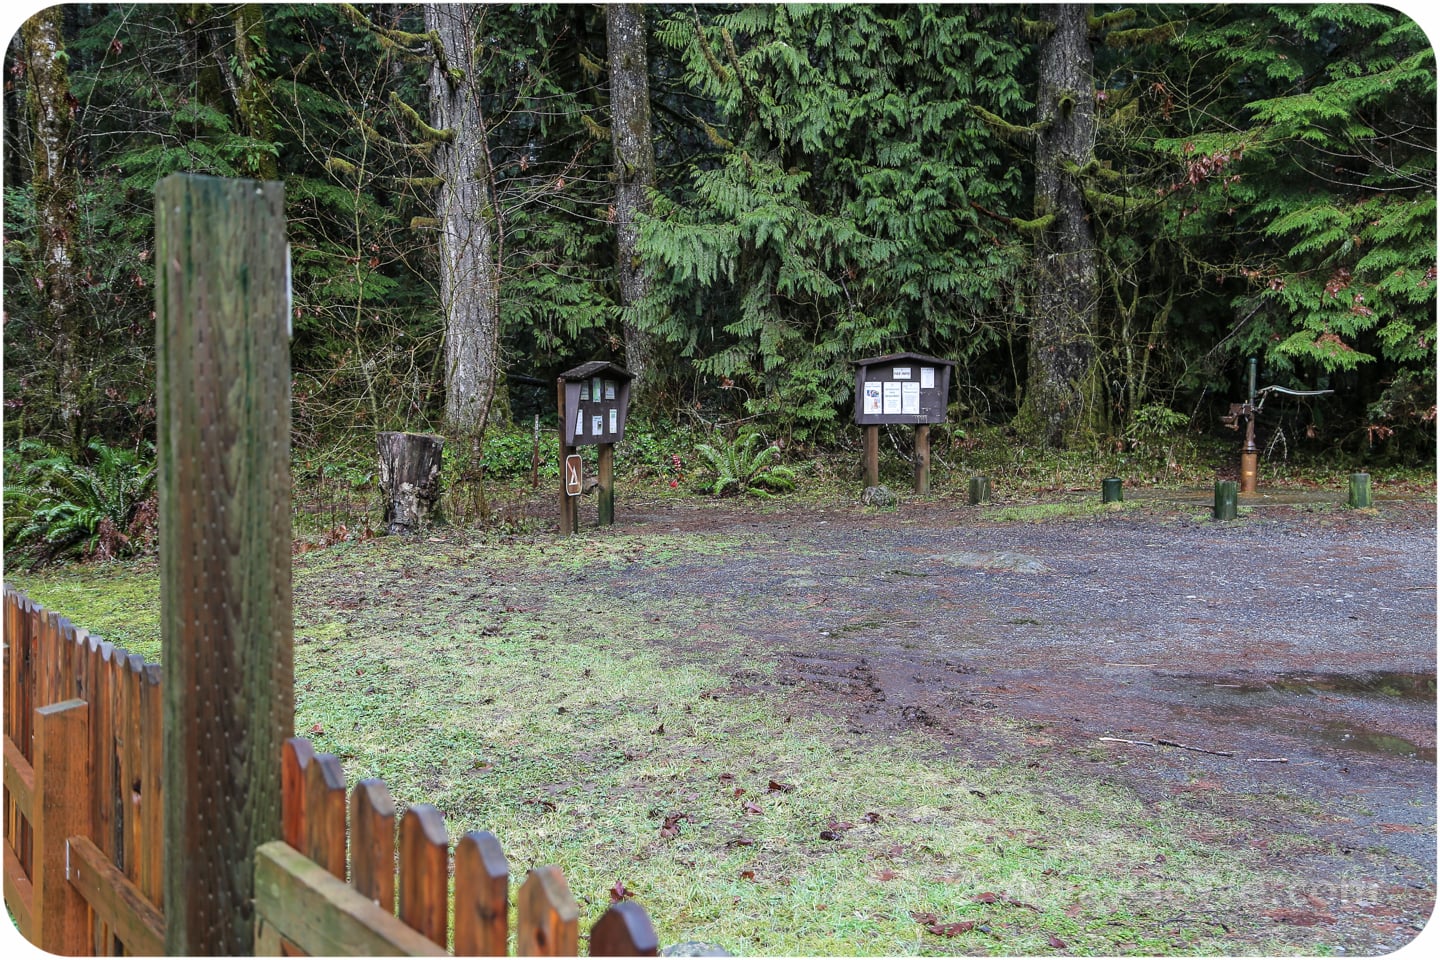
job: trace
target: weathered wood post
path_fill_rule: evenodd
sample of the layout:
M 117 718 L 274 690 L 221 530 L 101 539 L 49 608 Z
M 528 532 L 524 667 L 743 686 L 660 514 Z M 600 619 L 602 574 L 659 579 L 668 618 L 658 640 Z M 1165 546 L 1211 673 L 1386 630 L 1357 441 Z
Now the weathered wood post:
M 85 701 L 72 699 L 38 708 L 34 713 L 33 774 L 36 793 L 32 795 L 33 817 L 31 822 L 33 859 L 32 880 L 36 910 L 32 918 L 34 943 L 48 953 L 71 956 L 88 954 L 92 946 L 87 904 L 77 888 L 69 882 L 68 838 L 89 835 L 89 770 L 85 747 L 88 741 L 88 706 Z
M 930 426 L 926 424 L 919 424 L 915 426 L 914 449 L 914 491 L 918 494 L 928 494 L 930 490 Z
M 578 495 L 579 478 L 575 477 L 575 482 L 567 486 L 567 459 L 577 452 L 567 429 L 566 380 L 563 376 L 557 379 L 557 400 L 560 426 L 559 449 L 560 470 L 559 505 L 559 534 L 563 536 L 575 534 L 578 524 L 578 503 L 576 499 Z
M 165 951 L 172 955 L 252 955 L 254 852 L 258 845 L 281 837 L 281 787 L 278 766 L 283 741 L 293 733 L 290 428 L 287 252 L 282 184 L 172 174 L 156 187 L 158 467 L 164 710 L 164 849 Z
M 879 486 L 879 426 L 874 424 L 863 425 L 863 462 L 864 484 L 866 488 Z
M 603 443 L 598 446 L 598 483 L 597 487 L 598 525 L 603 526 L 613 525 L 614 519 L 615 492 L 614 487 L 614 443 Z

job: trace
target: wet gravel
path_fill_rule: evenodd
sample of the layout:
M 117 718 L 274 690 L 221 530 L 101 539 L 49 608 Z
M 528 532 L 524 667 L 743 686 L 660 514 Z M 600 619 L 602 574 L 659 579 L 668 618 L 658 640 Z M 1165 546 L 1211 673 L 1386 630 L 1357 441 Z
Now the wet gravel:
M 752 509 L 633 503 L 620 517 L 626 533 L 705 529 L 745 545 L 710 558 L 624 573 L 609 587 L 619 601 L 685 597 L 701 605 L 696 644 L 703 648 L 706 616 L 750 638 L 753 668 L 734 670 L 733 693 L 781 689 L 800 706 L 833 714 L 846 736 L 881 738 L 909 732 L 984 762 L 1050 755 L 1090 764 L 1155 800 L 1201 788 L 1215 795 L 1230 819 L 1259 818 L 1253 836 L 1301 833 L 1324 843 L 1330 852 L 1310 858 L 1317 880 L 1360 877 L 1424 922 L 1433 906 L 1436 864 L 1436 520 L 1434 500 L 1382 503 L 1377 514 L 1309 505 L 1269 504 L 1237 522 L 1216 523 L 1186 502 L 1038 523 L 989 521 L 979 508 L 936 500 L 907 502 L 894 511 L 786 509 L 763 515 Z M 1415 931 L 1413 919 L 1390 933 L 1355 945 L 1369 952 L 1401 946 Z M 1336 903 L 1370 903 L 1336 894 Z

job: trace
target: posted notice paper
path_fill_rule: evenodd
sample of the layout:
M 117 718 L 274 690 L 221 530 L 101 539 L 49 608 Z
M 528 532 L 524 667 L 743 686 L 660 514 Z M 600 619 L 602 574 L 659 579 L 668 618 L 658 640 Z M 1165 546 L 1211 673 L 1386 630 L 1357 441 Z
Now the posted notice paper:
M 882 410 L 882 384 L 878 382 L 865 382 L 863 386 L 863 413 L 868 414 L 880 414 Z
M 883 414 L 901 414 L 901 382 L 885 382 L 883 386 Z
M 913 381 L 902 383 L 902 405 L 901 413 L 907 415 L 918 415 L 920 411 L 920 393 L 921 385 Z

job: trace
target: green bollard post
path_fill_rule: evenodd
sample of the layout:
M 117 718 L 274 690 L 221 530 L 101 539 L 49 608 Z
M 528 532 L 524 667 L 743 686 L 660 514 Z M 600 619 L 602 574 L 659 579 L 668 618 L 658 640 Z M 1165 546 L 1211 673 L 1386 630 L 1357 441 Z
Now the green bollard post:
M 1352 508 L 1371 508 L 1372 502 L 1370 480 L 1368 473 L 1354 473 L 1349 476 L 1349 492 L 1348 505 Z
M 989 502 L 991 498 L 991 485 L 987 477 L 977 476 L 969 479 L 968 492 L 968 502 L 972 505 L 976 505 Z
M 1107 478 L 1102 481 L 1102 503 L 1123 502 L 1123 484 L 1121 478 L 1111 478 Z
M 1237 508 L 1238 484 L 1234 481 L 1216 481 L 1214 491 L 1214 505 L 1213 516 L 1215 520 L 1224 521 L 1237 519 Z

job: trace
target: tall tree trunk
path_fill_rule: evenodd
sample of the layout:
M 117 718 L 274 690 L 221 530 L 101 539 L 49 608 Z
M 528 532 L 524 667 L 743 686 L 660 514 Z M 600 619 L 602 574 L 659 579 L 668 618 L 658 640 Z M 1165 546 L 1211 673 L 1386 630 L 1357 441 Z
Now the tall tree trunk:
M 76 180 L 71 157 L 71 132 L 75 103 L 69 87 L 68 60 L 62 38 L 64 6 L 53 6 L 32 16 L 21 28 L 28 82 L 27 107 L 31 136 L 32 184 L 37 220 L 39 258 L 37 284 L 41 289 L 42 328 L 51 336 L 51 368 L 62 433 L 76 452 L 83 441 L 82 406 L 83 373 L 78 358 L 80 328 L 75 280 L 78 269 L 76 258 Z
M 644 298 L 650 289 L 651 277 L 639 258 L 637 214 L 648 210 L 648 194 L 655 182 L 655 152 L 652 139 L 646 46 L 647 36 L 645 7 L 640 4 L 611 4 L 606 7 L 612 137 L 616 175 L 615 216 L 617 242 L 617 268 L 622 307 L 629 309 Z M 629 321 L 624 326 L 626 366 L 634 376 L 632 391 L 644 391 L 652 375 L 653 338 Z
M 1047 443 L 1058 447 L 1083 430 L 1086 420 L 1086 388 L 1095 360 L 1094 336 L 1099 291 L 1098 254 L 1077 171 L 1093 160 L 1095 144 L 1093 53 L 1088 34 L 1089 6 L 1067 3 L 1048 8 L 1053 28 L 1040 50 L 1037 105 L 1043 126 L 1035 138 L 1036 218 L 1052 218 L 1037 238 L 1026 394 L 1019 421 Z
M 448 431 L 458 436 L 478 436 L 490 416 L 503 408 L 499 304 L 498 216 L 493 196 L 486 127 L 475 82 L 479 4 L 425 4 L 424 25 L 438 36 L 444 55 L 430 68 L 429 97 L 434 126 L 446 132 L 446 139 L 433 151 L 438 175 L 444 181 L 437 191 L 441 300 L 446 318 L 445 422 Z
M 236 96 L 237 112 L 247 134 L 257 141 L 274 142 L 276 138 L 274 113 L 265 84 L 256 69 L 256 60 L 265 54 L 267 35 L 264 8 L 259 3 L 245 3 L 237 6 L 232 14 L 235 32 Z M 279 180 L 277 155 L 267 151 L 257 151 L 252 158 L 251 175 L 262 180 Z

